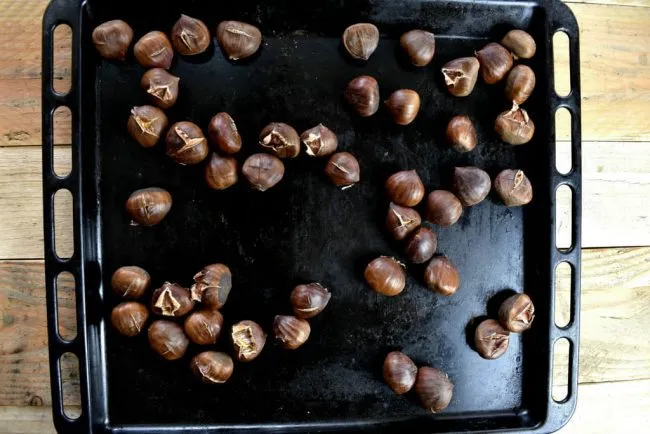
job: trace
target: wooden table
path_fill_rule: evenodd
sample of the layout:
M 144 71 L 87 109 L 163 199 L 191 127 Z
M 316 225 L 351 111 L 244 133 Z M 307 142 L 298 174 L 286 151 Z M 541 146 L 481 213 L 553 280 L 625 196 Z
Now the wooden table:
M 638 431 L 650 425 L 650 216 L 650 0 L 591 0 L 569 3 L 579 21 L 581 32 L 583 111 L 583 231 L 582 319 L 578 408 L 572 420 L 561 432 L 605 433 Z M 40 104 L 41 19 L 47 0 L 0 0 L 0 123 L 0 431 L 14 433 L 43 433 L 53 431 L 50 413 L 50 397 L 44 298 L 40 137 L 41 133 Z M 71 282 L 62 282 L 60 315 L 64 334 L 74 331 L 74 312 Z M 57 134 L 56 166 L 60 172 L 70 167 L 70 143 L 62 129 Z M 66 399 L 73 407 L 79 404 L 76 375 L 73 369 L 66 369 Z M 70 56 L 62 55 L 56 58 L 57 79 L 64 85 L 70 76 Z M 61 242 L 69 245 L 67 213 L 61 213 Z M 567 55 L 558 55 L 558 73 L 567 74 Z M 70 125 L 69 113 L 57 113 L 58 126 Z M 567 371 L 558 368 L 554 383 L 560 387 Z M 559 138 L 568 140 L 567 128 L 559 128 Z M 70 45 L 58 43 L 64 53 Z

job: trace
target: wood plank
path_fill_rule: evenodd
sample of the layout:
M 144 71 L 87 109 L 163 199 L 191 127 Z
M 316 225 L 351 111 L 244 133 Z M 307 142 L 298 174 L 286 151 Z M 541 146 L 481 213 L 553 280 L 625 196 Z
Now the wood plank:
M 23 406 L 15 407 L 0 407 L 0 426 L 2 426 L 2 432 L 6 434 L 43 434 L 56 433 L 52 421 L 52 409 L 48 406 Z

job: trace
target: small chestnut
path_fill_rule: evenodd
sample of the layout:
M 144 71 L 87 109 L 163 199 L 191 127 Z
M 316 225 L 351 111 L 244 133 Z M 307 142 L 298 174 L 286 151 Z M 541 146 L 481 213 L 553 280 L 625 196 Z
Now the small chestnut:
M 438 369 L 429 367 L 421 367 L 418 371 L 415 386 L 415 391 L 423 407 L 432 413 L 438 413 L 444 410 L 449 404 L 453 395 L 454 384 L 448 378 L 447 374 Z
M 254 189 L 261 191 L 265 191 L 274 186 L 283 178 L 285 170 L 284 165 L 281 160 L 273 155 L 259 153 L 252 155 L 245 160 L 242 169 L 242 173 Z
M 235 123 L 233 119 L 228 113 L 221 112 L 213 116 L 208 127 L 208 134 L 211 139 L 217 146 L 218 150 L 228 154 L 238 153 L 242 146 L 242 140 Z
M 379 41 L 379 30 L 375 25 L 368 23 L 357 23 L 346 28 L 342 36 L 342 42 L 344 47 L 352 58 L 367 61 L 377 48 Z
M 449 296 L 454 294 L 457 290 L 459 286 L 459 274 L 456 268 L 446 256 L 437 256 L 430 261 L 425 270 L 424 276 L 424 280 L 428 288 L 442 295 Z
M 256 53 L 260 46 L 262 39 L 262 35 L 259 29 L 253 25 L 237 21 L 222 21 L 217 28 L 217 38 L 221 48 L 229 59 L 234 61 L 246 58 Z
M 317 315 L 325 309 L 331 298 L 331 293 L 319 283 L 299 284 L 292 290 L 290 298 L 294 313 L 296 317 L 304 319 L 311 318 Z
M 497 43 L 489 43 L 475 54 L 478 59 L 481 67 L 480 70 L 484 81 L 488 84 L 493 84 L 503 79 L 513 65 L 513 58 L 509 51 L 501 45 Z
M 378 84 L 375 78 L 365 75 L 352 79 L 348 84 L 344 92 L 344 96 L 347 102 L 363 117 L 368 117 L 373 115 L 379 110 L 380 97 Z
M 360 181 L 360 167 L 356 158 L 351 154 L 347 152 L 338 152 L 331 156 L 325 168 L 325 173 L 334 185 L 345 189 Z
M 502 326 L 507 330 L 514 333 L 520 333 L 530 328 L 535 317 L 535 310 L 532 301 L 528 295 L 522 293 L 511 296 L 502 303 L 499 310 L 499 320 Z
M 192 299 L 200 302 L 205 306 L 211 309 L 221 309 L 225 304 L 232 288 L 232 275 L 230 269 L 226 265 L 219 263 L 215 263 L 205 267 L 193 277 L 195 283 L 192 285 L 191 290 Z
M 188 338 L 194 343 L 200 345 L 207 345 L 216 344 L 220 336 L 224 320 L 220 312 L 211 308 L 210 310 L 199 310 L 192 313 L 187 317 L 184 323 L 184 331 Z
M 172 28 L 171 33 L 171 41 L 176 52 L 184 56 L 196 55 L 204 52 L 210 46 L 211 36 L 208 28 L 201 20 L 182 14 Z
M 473 90 L 477 80 L 480 67 L 479 61 L 473 57 L 465 57 L 450 61 L 442 67 L 442 71 L 448 91 L 454 96 L 462 97 L 468 96 Z
M 437 235 L 431 230 L 424 227 L 420 227 L 413 232 L 409 237 L 405 245 L 405 254 L 412 263 L 416 264 L 420 264 L 424 263 L 432 258 L 437 248 Z
M 161 222 L 170 210 L 172 205 L 172 196 L 165 190 L 160 188 L 153 187 L 137 190 L 131 194 L 126 203 L 126 208 L 133 221 L 144 226 L 153 226 Z
M 136 106 L 131 109 L 131 113 L 127 123 L 127 129 L 132 138 L 145 148 L 152 147 L 157 144 L 163 132 L 167 127 L 168 123 L 167 117 L 161 109 L 147 105 L 142 106 Z
M 189 341 L 184 332 L 181 326 L 171 321 L 165 320 L 157 320 L 152 323 L 148 330 L 148 338 L 151 348 L 158 354 L 167 360 L 176 360 L 181 358 L 185 353 L 189 344 Z
M 207 141 L 200 128 L 195 123 L 184 121 L 175 123 L 171 126 L 166 136 L 166 154 L 179 164 L 186 165 L 198 164 L 206 158 L 209 152 Z
M 111 317 L 111 322 L 115 329 L 121 334 L 125 336 L 132 337 L 138 335 L 141 331 L 148 318 L 149 313 L 145 305 L 137 302 L 124 302 L 119 304 L 112 310 Z
M 519 107 L 517 103 L 513 103 L 511 110 L 502 112 L 497 118 L 495 122 L 495 131 L 501 138 L 505 142 L 512 145 L 519 145 L 527 143 L 532 139 L 535 130 L 535 126 L 527 111 Z
M 249 320 L 244 320 L 233 325 L 231 331 L 231 337 L 235 351 L 235 355 L 236 359 L 242 362 L 248 362 L 256 358 L 262 351 L 265 345 L 267 336 L 258 324 Z
M 234 369 L 233 359 L 227 353 L 212 351 L 206 351 L 200 353 L 193 357 L 190 365 L 192 373 L 205 384 L 223 384 L 230 378 Z
M 491 180 L 488 174 L 484 171 L 476 167 L 455 167 L 453 177 L 453 184 L 456 195 L 464 206 L 472 206 L 478 204 L 486 198 L 491 188 Z
M 439 226 L 450 226 L 457 222 L 462 214 L 463 209 L 460 200 L 451 192 L 443 190 L 434 190 L 428 195 L 426 203 L 426 219 L 431 222 Z
M 158 31 L 153 31 L 146 34 L 139 39 L 134 46 L 134 54 L 136 59 L 140 65 L 146 68 L 158 68 L 169 69 L 172 62 L 174 53 L 170 42 L 166 35 L 162 32 Z
M 531 183 L 522 170 L 518 170 L 506 169 L 499 173 L 493 182 L 494 188 L 497 192 L 506 206 L 519 206 L 527 204 L 532 200 L 533 192 Z
M 446 133 L 446 137 L 452 148 L 460 152 L 468 152 L 474 149 L 477 143 L 477 134 L 474 125 L 468 116 L 458 115 L 451 119 L 447 126 Z
M 401 125 L 409 125 L 416 117 L 420 108 L 420 97 L 416 91 L 409 89 L 401 89 L 392 93 L 386 101 L 385 103 L 391 117 L 396 124 Z
M 383 366 L 383 376 L 385 381 L 398 396 L 411 390 L 415 383 L 418 369 L 414 362 L 407 356 L 403 353 L 398 351 L 392 351 L 386 357 Z
M 385 188 L 388 196 L 391 201 L 399 205 L 410 207 L 417 205 L 421 201 L 424 196 L 425 190 L 424 185 L 419 176 L 415 170 L 409 170 L 395 173 L 388 178 L 385 184 Z
M 508 32 L 501 41 L 501 45 L 502 45 L 509 50 L 518 58 L 528 59 L 533 57 L 536 51 L 536 44 L 531 35 L 524 31 L 515 29 Z
M 322 124 L 320 124 L 303 132 L 300 137 L 306 148 L 307 155 L 317 157 L 329 155 L 335 152 L 338 146 L 338 141 L 336 134 Z
M 400 45 L 409 57 L 413 65 L 420 67 L 428 65 L 432 61 L 435 51 L 435 37 L 433 33 L 422 30 L 412 30 L 403 34 L 400 39 Z
M 505 92 L 507 100 L 512 101 L 518 104 L 523 104 L 530 96 L 534 89 L 536 81 L 535 75 L 532 69 L 525 65 L 516 65 L 510 72 L 506 81 Z
M 495 359 L 503 355 L 507 350 L 509 343 L 509 332 L 500 325 L 499 322 L 493 319 L 486 319 L 479 324 L 475 331 L 474 342 L 476 349 L 481 356 L 486 359 Z
M 409 234 L 421 225 L 421 218 L 419 214 L 415 209 L 401 206 L 390 202 L 386 220 L 386 227 L 393 237 L 397 240 L 403 240 Z
M 147 271 L 137 266 L 124 266 L 117 269 L 113 274 L 111 280 L 111 286 L 114 292 L 121 297 L 129 299 L 137 299 L 143 296 L 150 284 L 151 278 Z
M 259 138 L 259 142 L 262 147 L 271 151 L 279 158 L 294 158 L 299 154 L 300 148 L 300 138 L 294 128 L 284 123 L 278 123 L 274 122 L 267 125 L 261 132 Z
M 273 333 L 274 337 L 281 345 L 284 349 L 296 349 L 305 343 L 309 337 L 311 329 L 309 324 L 306 320 L 297 318 L 293 316 L 277 315 L 274 320 L 273 327 Z
M 162 286 L 154 291 L 151 302 L 151 311 L 158 315 L 173 317 L 180 317 L 185 315 L 191 311 L 194 306 L 194 302 L 191 298 L 189 290 L 177 284 L 168 282 L 164 282 Z
M 169 108 L 175 104 L 177 100 L 179 91 L 179 83 L 180 79 L 161 68 L 154 68 L 147 71 L 142 77 L 140 83 L 141 88 L 146 91 L 153 103 L 164 109 Z
M 406 283 L 406 278 L 403 265 L 394 258 L 384 256 L 380 256 L 369 263 L 364 272 L 364 278 L 368 285 L 375 291 L 381 294 L 389 296 L 395 296 L 402 292 Z
M 92 31 L 92 40 L 97 50 L 102 57 L 112 60 L 124 60 L 133 38 L 133 30 L 127 23 L 121 20 L 113 20 L 102 23 Z
M 222 157 L 213 152 L 204 170 L 204 177 L 209 187 L 216 190 L 223 190 L 233 185 L 238 181 L 237 166 L 237 161 L 231 157 Z

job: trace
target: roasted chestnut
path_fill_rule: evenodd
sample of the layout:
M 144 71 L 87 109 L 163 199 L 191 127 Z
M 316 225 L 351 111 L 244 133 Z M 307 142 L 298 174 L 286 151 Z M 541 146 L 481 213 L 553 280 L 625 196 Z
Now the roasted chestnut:
M 112 310 L 111 317 L 111 322 L 115 329 L 121 334 L 125 336 L 132 337 L 138 335 L 143 328 L 148 318 L 149 313 L 145 305 L 137 302 L 124 302 L 119 304 Z
M 519 145 L 527 143 L 532 139 L 535 130 L 535 126 L 525 110 L 519 107 L 517 103 L 513 103 L 511 110 L 502 112 L 497 118 L 495 122 L 495 130 L 504 142 L 513 145 Z
M 431 230 L 424 227 L 418 227 L 409 237 L 405 245 L 405 254 L 412 263 L 416 264 L 420 264 L 424 263 L 432 258 L 437 248 L 437 235 Z
M 205 306 L 212 309 L 221 309 L 225 304 L 232 288 L 232 275 L 230 269 L 226 265 L 219 263 L 215 263 L 205 267 L 193 277 L 195 283 L 192 285 L 191 290 L 192 299 L 200 302 Z
M 377 80 L 370 76 L 364 75 L 355 78 L 349 82 L 344 92 L 344 96 L 347 102 L 363 117 L 367 117 L 371 116 L 377 112 L 379 108 L 380 98 L 379 89 Z
M 422 200 L 425 191 L 424 186 L 419 176 L 415 170 L 401 171 L 394 174 L 389 177 L 385 184 L 386 191 L 388 196 L 391 201 L 399 205 L 410 207 L 417 205 Z
M 463 209 L 460 200 L 451 192 L 443 190 L 434 190 L 428 195 L 426 205 L 426 219 L 431 222 L 439 226 L 451 226 L 459 219 L 462 214 Z
M 428 288 L 442 295 L 449 296 L 454 294 L 457 290 L 459 286 L 459 274 L 456 268 L 446 256 L 437 256 L 430 261 L 425 270 L 424 277 L 425 282 Z
M 266 335 L 261 327 L 255 322 L 249 320 L 245 320 L 232 325 L 231 336 L 235 352 L 235 358 L 241 362 L 248 362 L 256 358 L 262 351 L 266 342 Z
M 151 278 L 147 271 L 137 266 L 124 266 L 117 269 L 113 274 L 111 280 L 111 286 L 114 292 L 121 297 L 129 299 L 137 299 L 143 296 L 150 284 Z
M 402 292 L 406 283 L 406 278 L 403 265 L 394 258 L 384 256 L 380 256 L 369 263 L 364 272 L 364 278 L 368 285 L 375 291 L 381 294 L 389 296 L 395 296 Z
M 501 45 L 497 43 L 490 43 L 475 53 L 478 59 L 481 67 L 480 70 L 484 81 L 488 84 L 493 84 L 503 79 L 513 65 L 513 58 L 509 51 Z
M 259 142 L 261 146 L 273 152 L 278 158 L 294 158 L 299 154 L 300 148 L 300 138 L 294 128 L 284 123 L 276 123 L 275 122 L 267 125 L 261 132 L 259 138 Z
M 215 153 L 213 153 L 204 169 L 204 177 L 209 187 L 216 190 L 223 190 L 233 185 L 238 181 L 237 166 L 237 161 L 231 157 L 222 157 Z
M 295 316 L 304 319 L 311 318 L 322 312 L 329 302 L 331 298 L 331 293 L 319 283 L 299 284 L 292 291 L 290 297 L 291 302 Z
M 325 173 L 331 181 L 334 184 L 345 189 L 360 181 L 360 168 L 357 159 L 351 154 L 347 152 L 339 152 L 332 155 L 325 168 Z
M 473 90 L 477 81 L 480 64 L 476 58 L 472 57 L 465 57 L 450 61 L 442 67 L 442 71 L 448 91 L 454 96 L 461 97 L 468 96 Z
M 261 191 L 265 191 L 274 186 L 283 178 L 285 170 L 284 165 L 281 160 L 273 155 L 259 153 L 252 155 L 245 160 L 242 169 L 242 173 L 254 189 Z
M 288 349 L 296 349 L 305 343 L 309 337 L 311 329 L 309 324 L 306 320 L 297 318 L 293 316 L 277 315 L 274 320 L 273 329 L 274 338 L 280 343 L 283 348 Z
M 524 103 L 530 96 L 534 89 L 536 81 L 535 75 L 532 69 L 525 65 L 516 65 L 510 72 L 506 81 L 505 92 L 506 98 L 510 101 L 520 104 Z
M 191 311 L 194 306 L 194 302 L 191 298 L 189 290 L 177 284 L 168 282 L 164 282 L 162 286 L 154 291 L 151 303 L 151 311 L 158 315 L 173 317 L 180 317 L 185 315 Z
M 516 294 L 510 297 L 503 302 L 499 310 L 499 320 L 502 326 L 507 330 L 514 333 L 520 333 L 530 328 L 535 317 L 535 310 L 532 301 L 528 295 L 522 293 L 520 294 Z
M 438 413 L 444 410 L 449 404 L 453 395 L 454 384 L 448 378 L 447 374 L 438 369 L 429 367 L 421 367 L 418 371 L 415 386 L 415 391 L 423 407 L 432 413 Z
M 160 188 L 151 187 L 143 189 L 137 190 L 131 194 L 126 203 L 126 208 L 133 221 L 144 226 L 153 226 L 161 222 L 170 210 L 172 205 L 172 197 L 168 192 Z
M 519 206 L 527 204 L 532 200 L 533 194 L 531 183 L 522 170 L 518 170 L 506 169 L 499 173 L 495 179 L 493 184 L 495 189 L 506 206 Z
M 146 68 L 160 68 L 169 69 L 172 62 L 174 53 L 170 42 L 166 35 L 159 31 L 152 31 L 141 37 L 136 43 L 134 47 L 134 54 L 136 59 L 140 65 Z
M 472 206 L 478 204 L 486 198 L 491 188 L 491 180 L 488 174 L 484 171 L 476 167 L 455 167 L 453 177 L 453 184 L 456 195 L 464 206 Z
M 221 384 L 226 382 L 231 376 L 233 372 L 234 366 L 232 358 L 227 353 L 212 351 L 206 351 L 200 353 L 193 357 L 190 367 L 195 376 L 201 380 L 204 384 Z
M 407 356 L 403 353 L 398 351 L 392 351 L 386 357 L 383 366 L 383 376 L 385 381 L 398 396 L 411 390 L 415 383 L 418 369 L 414 362 Z
M 140 83 L 141 88 L 145 90 L 153 103 L 162 108 L 166 109 L 171 107 L 176 103 L 178 96 L 179 78 L 171 74 L 164 69 L 160 68 L 154 68 L 147 71 L 142 77 Z
M 320 157 L 332 154 L 337 150 L 338 142 L 336 135 L 328 128 L 321 124 L 318 125 L 303 132 L 300 137 L 306 148 L 306 153 L 310 156 Z
M 185 353 L 189 344 L 189 340 L 184 333 L 181 326 L 171 321 L 165 320 L 157 320 L 152 323 L 148 330 L 148 338 L 151 348 L 158 354 L 167 360 L 176 360 L 181 358 Z
M 403 34 L 400 39 L 400 45 L 409 57 L 413 65 L 421 67 L 427 65 L 432 61 L 435 51 L 435 37 L 433 33 L 422 30 L 412 30 Z
M 524 31 L 515 29 L 508 32 L 501 41 L 501 45 L 502 45 L 509 50 L 518 58 L 528 59 L 533 57 L 536 51 L 536 44 L 531 35 Z
M 357 23 L 346 28 L 343 34 L 342 39 L 343 46 L 350 55 L 352 57 L 359 60 L 368 60 L 377 48 L 379 40 L 379 31 L 375 25 L 368 23 Z
M 142 106 L 136 106 L 131 109 L 131 113 L 127 123 L 127 129 L 132 138 L 145 148 L 153 147 L 159 140 L 163 132 L 167 128 L 168 122 L 167 117 L 163 111 L 156 107 L 146 105 Z
M 218 150 L 228 154 L 238 153 L 242 146 L 242 139 L 238 131 L 235 123 L 233 119 L 228 113 L 220 112 L 215 115 L 211 120 L 208 127 L 208 134 L 211 139 L 217 146 Z
M 409 125 L 416 117 L 420 108 L 420 97 L 416 91 L 409 89 L 401 89 L 392 93 L 386 101 L 385 103 L 391 117 L 396 124 L 401 125 Z
M 175 123 L 171 126 L 166 136 L 166 153 L 179 164 L 186 165 L 198 164 L 206 158 L 209 152 L 207 141 L 200 128 L 192 122 L 183 121 Z
M 186 319 L 184 323 L 184 331 L 188 338 L 194 343 L 200 345 L 207 345 L 216 344 L 221 333 L 224 319 L 220 312 L 214 309 L 207 309 L 193 312 Z
M 133 38 L 133 30 L 127 23 L 121 20 L 113 20 L 102 23 L 92 31 L 92 40 L 97 50 L 102 57 L 112 60 L 124 60 Z
M 448 124 L 446 131 L 446 137 L 452 148 L 460 152 L 468 152 L 474 149 L 477 143 L 477 134 L 474 125 L 468 116 L 459 115 L 452 118 Z
M 495 359 L 503 355 L 507 350 L 509 343 L 509 332 L 500 325 L 499 322 L 493 319 L 486 319 L 479 324 L 475 331 L 474 342 L 476 349 L 481 356 L 486 359 Z
M 219 44 L 226 55 L 231 60 L 237 60 L 249 57 L 255 53 L 259 49 L 262 39 L 262 35 L 259 29 L 253 25 L 237 21 L 222 21 L 217 28 L 217 37 Z
M 182 14 L 172 28 L 171 35 L 171 39 L 174 49 L 180 54 L 184 56 L 196 55 L 204 52 L 210 46 L 211 36 L 209 30 L 205 24 L 201 20 Z
M 386 221 L 386 227 L 393 237 L 397 240 L 402 240 L 413 231 L 421 225 L 421 218 L 419 214 L 415 209 L 401 206 L 391 202 L 389 205 Z

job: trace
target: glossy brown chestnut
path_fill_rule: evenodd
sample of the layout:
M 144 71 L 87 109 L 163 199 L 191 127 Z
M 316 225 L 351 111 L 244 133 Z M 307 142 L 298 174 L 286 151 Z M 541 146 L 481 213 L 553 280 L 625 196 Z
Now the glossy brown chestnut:
M 283 348 L 292 350 L 296 349 L 305 343 L 309 337 L 311 329 L 309 324 L 306 320 L 297 318 L 293 316 L 277 315 L 274 320 L 273 329 L 274 338 L 278 341 Z
M 459 286 L 459 274 L 456 268 L 446 256 L 437 256 L 430 261 L 425 270 L 424 277 L 425 282 L 428 288 L 442 295 L 449 296 L 454 294 L 457 290 Z
M 503 79 L 513 65 L 513 58 L 509 51 L 501 45 L 497 43 L 489 43 L 475 54 L 478 59 L 481 67 L 480 70 L 484 81 L 488 84 L 493 84 Z
M 222 50 L 230 60 L 237 60 L 246 58 L 256 53 L 260 46 L 262 39 L 262 35 L 259 29 L 253 25 L 237 21 L 222 21 L 217 28 L 217 38 Z
M 141 88 L 147 92 L 151 101 L 158 106 L 165 109 L 169 108 L 176 103 L 178 96 L 179 78 L 171 74 L 164 69 L 160 68 L 154 68 L 147 71 L 142 77 L 140 83 Z
M 180 317 L 185 315 L 191 311 L 194 306 L 194 302 L 191 298 L 189 290 L 177 284 L 168 282 L 164 282 L 162 286 L 154 291 L 151 303 L 151 309 L 153 313 L 164 316 L 173 317 Z
M 191 370 L 196 377 L 206 384 L 223 384 L 230 378 L 234 369 L 233 359 L 227 353 L 212 351 L 206 351 L 200 353 L 193 357 L 190 366 Z
M 344 92 L 344 96 L 347 102 L 363 117 L 368 117 L 373 115 L 379 110 L 380 97 L 378 84 L 375 78 L 365 75 L 352 79 L 348 84 Z
M 384 256 L 380 256 L 369 263 L 364 272 L 364 278 L 368 285 L 375 291 L 381 294 L 389 296 L 395 296 L 402 292 L 406 283 L 406 278 L 403 265 L 394 258 Z
M 171 35 L 171 42 L 176 52 L 184 56 L 196 55 L 204 52 L 210 46 L 211 36 L 208 28 L 201 20 L 182 14 L 172 28 Z
M 92 31 L 92 39 L 96 49 L 102 57 L 112 60 L 124 60 L 133 38 L 133 30 L 127 23 L 121 20 L 113 20 L 102 23 Z
M 360 181 L 360 167 L 356 158 L 351 154 L 347 152 L 339 152 L 332 155 L 325 168 L 325 173 L 331 181 L 333 183 L 337 186 L 344 188 L 349 187 Z
M 462 214 L 463 209 L 460 200 L 451 192 L 443 190 L 434 190 L 428 195 L 426 205 L 426 219 L 431 222 L 439 226 L 450 226 L 457 222 Z
M 398 396 L 411 390 L 415 383 L 418 369 L 414 362 L 407 356 L 403 353 L 398 351 L 392 351 L 386 357 L 383 366 L 383 376 L 385 381 Z
M 453 177 L 453 184 L 456 195 L 464 206 L 472 206 L 478 204 L 486 198 L 491 188 L 491 180 L 488 174 L 484 171 L 476 167 L 455 167 Z
M 152 31 L 141 37 L 136 43 L 134 47 L 134 54 L 136 59 L 140 65 L 146 68 L 157 68 L 170 69 L 174 54 L 170 41 L 165 34 L 159 31 Z
M 442 73 L 448 90 L 453 96 L 462 97 L 468 96 L 473 90 L 477 81 L 480 65 L 479 61 L 473 57 L 465 57 L 450 61 L 442 67 Z
M 132 138 L 145 148 L 152 147 L 157 144 L 163 132 L 167 128 L 168 122 L 167 117 L 162 110 L 156 107 L 146 105 L 142 106 L 136 106 L 131 109 L 131 113 L 127 123 L 127 129 Z
M 397 240 L 402 240 L 421 225 L 421 218 L 419 214 L 415 209 L 401 206 L 390 202 L 386 220 L 386 227 L 393 237 Z
M 184 331 L 188 338 L 194 343 L 200 345 L 208 345 L 215 344 L 218 340 L 222 330 L 224 319 L 219 311 L 212 309 L 206 309 L 193 312 L 186 319 L 184 323 Z
M 499 320 L 502 326 L 507 330 L 514 333 L 520 333 L 531 328 L 535 315 L 535 309 L 532 301 L 528 295 L 523 293 L 517 294 L 510 297 L 503 302 L 499 310 Z
M 422 30 L 412 30 L 403 34 L 400 39 L 400 47 L 404 50 L 411 60 L 412 64 L 419 67 L 428 65 L 432 61 L 435 51 L 435 37 L 433 33 Z
M 185 353 L 189 344 L 189 340 L 184 333 L 181 326 L 171 321 L 165 320 L 157 320 L 152 323 L 148 330 L 148 338 L 151 348 L 162 357 L 167 360 L 176 360 L 181 358 Z
M 172 197 L 168 192 L 160 188 L 153 187 L 137 190 L 131 194 L 126 203 L 126 208 L 133 221 L 144 226 L 153 226 L 161 222 L 171 209 L 172 203 Z
M 502 112 L 497 118 L 495 122 L 495 130 L 504 142 L 513 145 L 519 145 L 527 143 L 532 139 L 535 130 L 535 126 L 525 109 L 520 108 L 515 102 L 511 110 Z
M 242 362 L 248 362 L 256 358 L 262 351 L 266 342 L 266 335 L 261 327 L 255 322 L 249 320 L 245 320 L 232 325 L 231 336 L 235 352 L 235 358 Z
M 274 186 L 283 178 L 285 170 L 284 165 L 281 160 L 273 155 L 259 153 L 252 155 L 245 160 L 242 169 L 242 173 L 254 189 L 261 191 L 265 191 Z
M 213 152 L 204 170 L 204 177 L 209 187 L 216 190 L 223 190 L 233 185 L 238 181 L 237 166 L 237 161 L 231 157 L 222 157 Z
M 416 117 L 420 108 L 420 97 L 416 91 L 409 89 L 401 89 L 392 93 L 386 101 L 385 103 L 391 117 L 396 124 L 401 125 L 409 125 Z
M 468 116 L 458 115 L 451 119 L 447 126 L 446 133 L 446 137 L 452 148 L 460 152 L 468 152 L 474 149 L 477 144 L 477 134 L 474 125 Z
M 493 184 L 495 189 L 506 206 L 519 206 L 527 204 L 532 200 L 533 192 L 531 183 L 522 170 L 518 170 L 506 169 L 499 173 L 495 179 Z
M 112 310 L 111 317 L 111 322 L 115 329 L 121 334 L 125 336 L 132 337 L 138 335 L 143 328 L 148 318 L 149 313 L 145 305 L 137 302 L 124 302 L 119 304 Z
M 344 47 L 351 57 L 360 60 L 368 60 L 377 48 L 379 41 L 379 31 L 375 25 L 368 23 L 357 23 L 346 28 L 342 37 L 342 42 Z
M 528 59 L 533 57 L 536 51 L 536 44 L 531 35 L 524 31 L 515 29 L 508 32 L 501 41 L 501 45 L 502 45 L 509 50 L 518 58 Z
M 111 286 L 114 292 L 121 297 L 128 299 L 137 299 L 143 296 L 150 284 L 151 278 L 147 271 L 137 266 L 124 266 L 117 269 L 113 274 L 111 280 Z
M 510 72 L 506 81 L 505 92 L 506 98 L 510 101 L 520 104 L 524 103 L 530 96 L 534 89 L 536 81 L 535 75 L 532 69 L 525 65 L 516 65 Z
M 264 148 L 272 152 L 279 158 L 293 158 L 299 155 L 300 149 L 300 138 L 294 128 L 284 123 L 278 123 L 274 122 L 267 125 L 261 132 L 259 138 L 259 144 Z
M 307 284 L 298 285 L 291 291 L 290 299 L 295 316 L 304 319 L 311 318 L 317 315 L 325 309 L 331 298 L 331 293 L 319 283 L 311 283 Z
M 320 124 L 303 132 L 300 137 L 306 148 L 307 155 L 317 157 L 329 155 L 335 152 L 338 146 L 338 141 L 336 134 L 322 124 Z
M 195 283 L 192 285 L 191 290 L 192 299 L 200 302 L 205 306 L 211 309 L 221 309 L 225 304 L 232 288 L 232 275 L 230 269 L 226 265 L 219 263 L 215 263 L 205 267 L 193 277 Z
M 410 261 L 415 264 L 420 264 L 424 263 L 432 258 L 437 248 L 437 235 L 431 230 L 424 227 L 418 227 L 409 237 L 405 245 L 405 254 Z
M 432 413 L 438 413 L 444 410 L 449 404 L 453 396 L 454 385 L 449 379 L 447 374 L 435 368 L 427 367 L 421 367 L 418 371 L 415 386 L 415 391 L 423 407 Z
M 419 176 L 415 170 L 401 171 L 390 176 L 385 183 L 385 188 L 388 196 L 391 201 L 399 205 L 410 207 L 417 205 L 421 201 L 424 196 L 425 190 L 424 186 Z
M 183 121 L 175 123 L 171 126 L 166 136 L 166 154 L 179 164 L 186 165 L 198 164 L 206 158 L 209 152 L 207 141 L 200 128 L 192 122 Z
M 486 319 L 478 325 L 475 331 L 474 342 L 477 351 L 484 359 L 495 359 L 503 355 L 507 350 L 509 343 L 509 332 L 500 325 L 499 322 L 493 319 Z
M 235 123 L 233 119 L 228 113 L 220 112 L 215 115 L 211 120 L 208 127 L 208 134 L 210 138 L 217 146 L 218 150 L 228 154 L 238 153 L 242 146 L 242 140 Z

